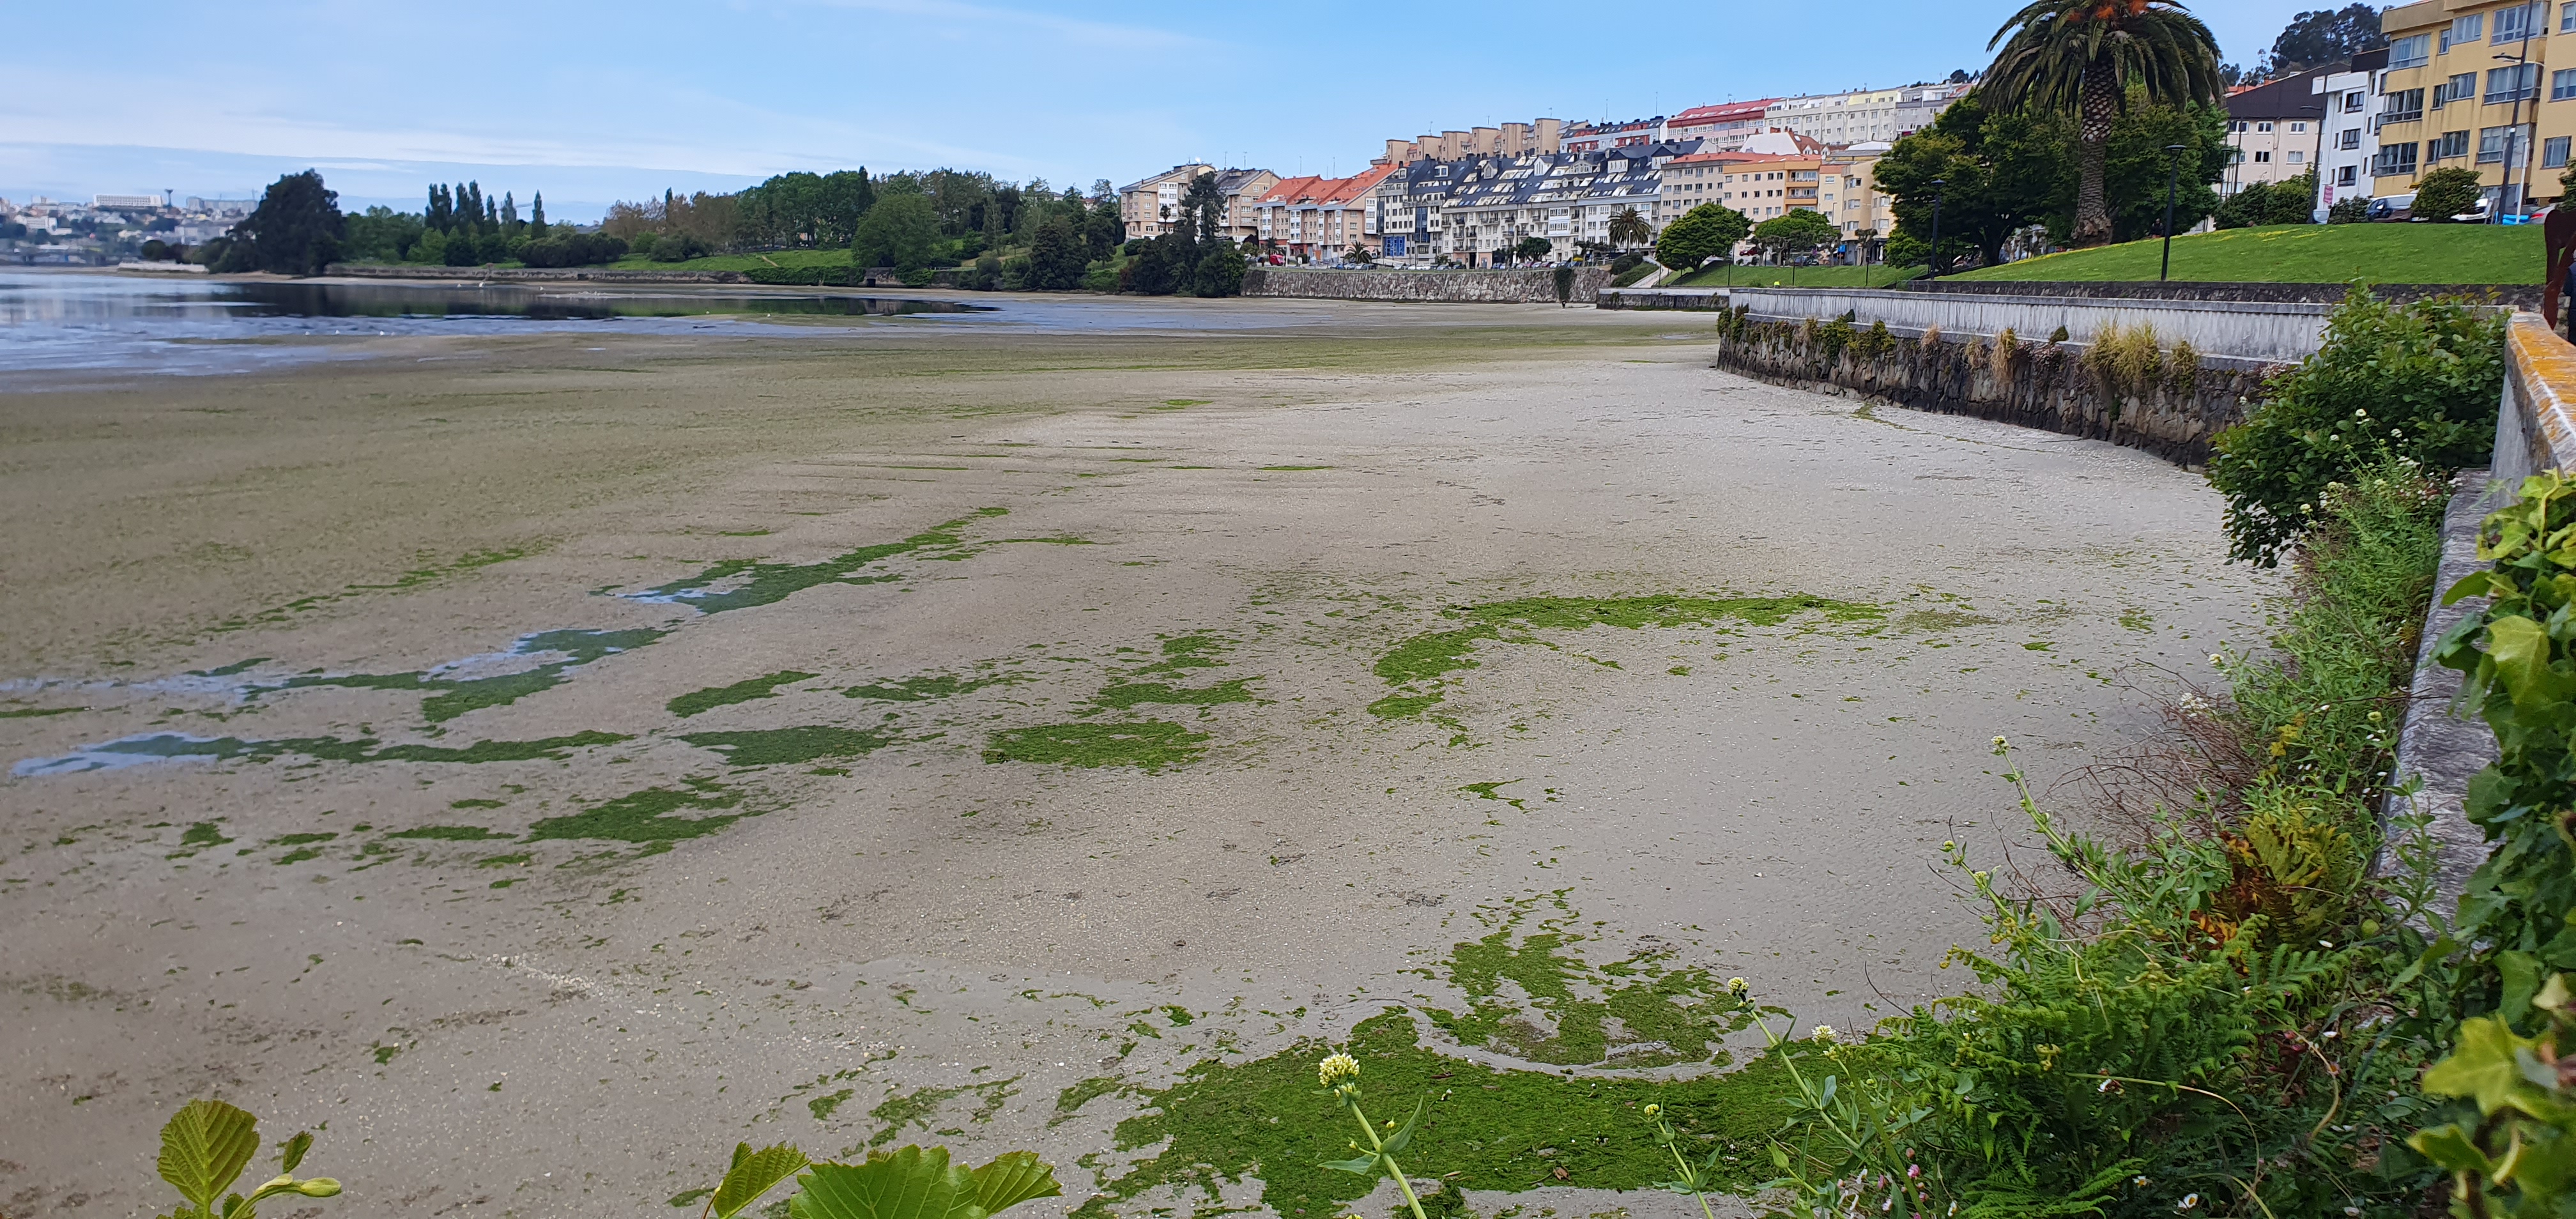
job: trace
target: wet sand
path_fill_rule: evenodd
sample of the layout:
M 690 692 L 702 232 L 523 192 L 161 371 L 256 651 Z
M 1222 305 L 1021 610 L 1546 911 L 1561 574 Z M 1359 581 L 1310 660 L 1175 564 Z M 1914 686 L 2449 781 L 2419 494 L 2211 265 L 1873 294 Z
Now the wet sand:
M 1245 1062 L 1399 1006 L 1460 1008 L 1446 954 L 1533 909 L 1583 932 L 1594 965 L 1656 947 L 1815 1021 L 1855 1027 L 1964 982 L 1938 960 L 1977 929 L 1940 857 L 1953 838 L 1987 863 L 2029 842 L 1987 741 L 2008 734 L 2043 783 L 2154 729 L 2139 683 L 2259 638 L 2269 578 L 2223 564 L 2216 499 L 2196 475 L 2109 445 L 1771 388 L 1709 369 L 1705 318 L 1544 309 L 1261 304 L 1284 321 L 1237 329 L 1221 304 L 1170 303 L 1159 327 L 1020 333 L 893 320 L 815 336 L 385 339 L 347 360 L 239 375 L 0 395 L 0 827 L 0 1213 L 109 1215 L 164 1204 L 150 1161 L 167 1111 L 212 1090 L 262 1115 L 272 1135 L 329 1122 L 308 1165 L 352 1186 L 319 1214 L 636 1215 L 714 1179 L 734 1141 L 797 1141 L 816 1154 L 920 1138 L 983 1154 L 1030 1145 L 1062 1166 L 1066 1211 L 1155 1149 L 1112 1147 L 1111 1127 L 1198 1062 Z M 1555 1189 L 1521 1199 L 1573 1210 L 1663 1206 L 1644 1196 Z M 1618 1028 L 1576 1078 L 1674 1076 L 1624 1064 Z M 1106 1204 L 1122 1215 L 1175 1201 L 1160 1189 Z

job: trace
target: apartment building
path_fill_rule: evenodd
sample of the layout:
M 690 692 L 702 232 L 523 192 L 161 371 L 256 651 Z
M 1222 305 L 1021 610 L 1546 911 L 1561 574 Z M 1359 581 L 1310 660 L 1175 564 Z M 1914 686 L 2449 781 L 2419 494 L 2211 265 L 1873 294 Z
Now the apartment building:
M 1436 135 L 1426 133 L 1410 140 L 1386 139 L 1384 155 L 1374 163 L 1404 165 L 1424 160 L 1455 161 L 1471 157 L 1551 155 L 1561 151 L 1562 120 L 1542 117 L 1528 123 L 1514 122 L 1465 130 L 1449 130 Z
M 1564 129 L 1562 136 L 1562 151 L 1568 153 L 1597 152 L 1612 148 L 1646 147 L 1664 139 L 1666 119 L 1662 116 L 1650 118 L 1613 122 L 1608 121 L 1579 123 Z
M 2371 166 L 2376 159 L 2383 95 L 2377 85 L 2388 58 L 2385 48 L 2359 54 L 2338 70 L 2329 70 L 2314 77 L 2312 86 L 2324 104 L 2317 163 L 2320 185 L 2316 206 L 2320 212 L 2333 207 L 2339 199 L 2368 198 L 2372 192 Z
M 2487 198 L 2512 209 L 2560 196 L 2557 178 L 2568 164 L 2571 138 L 2576 138 L 2576 3 L 2534 0 L 2500 4 L 2478 0 L 2422 0 L 2387 10 L 2381 20 L 2389 57 L 2380 85 L 2379 148 L 2371 168 L 2374 195 L 2405 194 L 2425 171 L 2449 166 L 2467 166 L 2479 173 Z
M 1665 126 L 1667 138 L 1675 140 L 1693 139 L 1702 140 L 1704 149 L 1712 151 L 1732 151 L 1742 147 L 1748 137 L 1768 129 L 1765 115 L 1769 108 L 1781 100 L 1776 97 L 1756 100 L 1690 108 L 1670 117 Z
M 1794 133 L 1821 143 L 1845 145 L 1872 141 L 1889 142 L 1925 127 L 1971 86 L 1942 84 L 1909 86 L 1901 89 L 1864 90 L 1778 99 L 1767 105 L 1763 122 L 1770 128 Z
M 1277 187 L 1281 180 L 1274 172 L 1264 169 L 1226 169 L 1217 172 L 1217 189 L 1224 202 L 1219 228 L 1227 238 L 1238 243 L 1258 236 L 1257 203 Z
M 1891 198 L 1878 190 L 1874 177 L 1875 164 L 1893 147 L 1888 141 L 1866 141 L 1843 148 L 1826 150 L 1820 169 L 1819 211 L 1836 224 L 1848 241 L 1869 234 L 1881 238 L 1891 236 L 1896 227 Z
M 1400 167 L 1377 164 L 1361 174 L 1337 179 L 1308 176 L 1282 180 L 1255 203 L 1254 237 L 1265 246 L 1272 246 L 1291 257 L 1333 263 L 1355 244 L 1378 250 L 1376 189 Z
M 1391 261 L 1424 265 L 1448 254 L 1446 208 L 1458 189 L 1476 175 L 1485 158 L 1465 158 L 1445 161 L 1419 160 L 1395 166 L 1376 188 L 1375 205 L 1381 254 Z
M 2328 65 L 2258 86 L 2238 90 L 2227 96 L 2228 142 L 2235 156 L 2217 189 L 2224 197 L 2256 183 L 2268 184 L 2306 173 L 2317 160 L 2327 107 L 2322 83 L 2335 69 Z
M 1215 172 L 1214 165 L 1186 163 L 1119 189 L 1120 213 L 1128 240 L 1159 236 L 1172 231 L 1178 215 L 1180 199 L 1197 175 Z

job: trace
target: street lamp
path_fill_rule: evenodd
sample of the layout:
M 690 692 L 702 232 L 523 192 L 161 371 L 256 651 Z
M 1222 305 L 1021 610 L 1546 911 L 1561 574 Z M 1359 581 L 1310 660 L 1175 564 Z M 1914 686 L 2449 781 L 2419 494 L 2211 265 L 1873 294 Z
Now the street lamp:
M 2528 63 L 2528 43 L 2533 22 L 2527 19 L 2524 26 L 2525 32 L 2515 55 L 2494 55 L 2493 59 L 2516 64 L 2513 106 L 2506 132 L 2502 175 L 2496 207 L 2491 211 L 2489 222 L 2499 224 L 2510 197 L 2512 171 L 2517 157 L 2521 155 L 2520 107 L 2526 88 L 2536 93 L 2536 80 L 2527 87 L 2524 82 L 2524 68 Z
M 2173 237 L 2174 214 L 2178 181 L 2179 155 L 2187 146 L 2177 144 L 2166 146 L 2169 164 L 2168 199 L 2163 221 L 2163 255 L 2159 281 L 2164 282 L 2169 279 L 2171 246 Z
M 1931 229 L 1931 238 L 1927 261 L 1926 279 L 1937 278 L 1940 266 L 1938 250 L 1939 246 L 1942 210 L 1946 195 L 1946 179 L 1937 178 L 1930 181 L 1936 190 L 1936 200 Z

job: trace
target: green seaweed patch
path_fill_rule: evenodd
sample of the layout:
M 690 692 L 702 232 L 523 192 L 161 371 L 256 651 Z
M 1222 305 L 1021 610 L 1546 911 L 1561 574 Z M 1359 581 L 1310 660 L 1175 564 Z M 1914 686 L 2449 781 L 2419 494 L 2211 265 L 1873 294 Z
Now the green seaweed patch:
M 1121 710 L 1148 703 L 1208 707 L 1232 703 L 1251 703 L 1260 701 L 1248 688 L 1249 683 L 1260 678 L 1226 680 L 1213 686 L 1200 688 L 1181 687 L 1155 682 L 1117 682 L 1103 688 L 1089 701 L 1097 708 Z
M 464 764 L 565 759 L 570 749 L 624 742 L 629 736 L 591 731 L 566 736 L 520 741 L 480 741 L 463 749 L 417 744 L 380 747 L 377 738 L 344 739 L 327 737 L 250 740 L 230 737 L 205 739 L 166 733 L 126 738 L 84 748 L 83 755 L 108 754 L 166 759 L 201 758 L 221 761 L 244 760 L 264 762 L 287 756 L 351 763 L 399 761 Z
M 994 674 L 969 678 L 950 674 L 930 674 L 875 682 L 842 690 L 845 697 L 894 702 L 928 701 L 972 692 L 989 686 L 1015 684 L 1030 679 L 1020 674 Z
M 955 1087 L 924 1087 L 908 1093 L 895 1093 L 869 1110 L 869 1116 L 881 1126 L 863 1146 L 872 1150 L 903 1136 L 908 1128 L 928 1133 L 949 1101 L 971 1094 L 980 1099 L 966 1120 L 978 1124 L 988 1124 L 1010 1098 L 1016 1095 L 1020 1075 L 1006 1079 Z
M 355 597 L 378 592 L 398 592 L 538 552 L 541 546 L 469 552 L 450 562 L 406 571 L 387 583 L 350 583 L 337 592 L 304 597 L 278 606 L 225 620 L 211 629 L 215 634 L 286 622 L 297 615 Z M 211 675 L 224 675 L 224 670 L 214 670 Z M 244 662 L 242 669 L 258 662 Z
M 1419 1097 L 1425 1106 L 1406 1164 L 1457 1189 L 1514 1192 L 1555 1185 L 1602 1189 L 1644 1189 L 1670 1178 L 1673 1169 L 1640 1111 L 1649 1102 L 1661 1104 L 1689 1148 L 1741 1149 L 1739 1161 L 1720 1160 L 1714 1190 L 1748 1194 L 1773 1171 L 1765 1146 L 1791 1117 L 1783 1069 L 1770 1057 L 1731 1074 L 1667 1081 L 1498 1069 L 1425 1048 L 1412 1015 L 1392 1009 L 1356 1026 L 1346 1047 L 1311 1040 L 1250 1063 L 1200 1062 L 1171 1087 L 1144 1097 L 1145 1111 L 1118 1124 L 1113 1138 L 1120 1151 L 1163 1145 L 1072 1213 L 1085 1219 L 1108 1219 L 1115 1204 L 1160 1187 L 1200 1190 L 1217 1202 L 1221 1184 L 1260 1180 L 1263 1206 L 1286 1219 L 1325 1219 L 1374 1189 L 1377 1180 L 1324 1168 L 1321 1162 L 1347 1153 L 1349 1118 L 1315 1084 L 1315 1061 L 1336 1049 L 1348 1049 L 1363 1065 L 1362 1083 L 1376 1110 L 1401 1115 Z
M 385 836 L 392 839 L 438 840 L 448 841 L 477 841 L 514 838 L 512 835 L 477 826 L 451 825 L 428 825 L 394 832 Z
M 1722 1066 L 1731 1060 L 1720 1046 L 1725 1036 L 1751 1027 L 1754 1009 L 1704 969 L 1670 967 L 1671 948 L 1651 948 L 1596 969 L 1570 950 L 1588 937 L 1567 929 L 1572 915 L 1558 896 L 1559 914 L 1523 932 L 1531 903 L 1514 903 L 1478 916 L 1499 925 L 1476 941 L 1456 944 L 1442 966 L 1418 972 L 1448 982 L 1467 997 L 1466 1013 L 1424 1008 L 1432 1022 L 1464 1045 L 1495 1050 L 1524 1060 L 1561 1066 L 1607 1064 L 1622 1067 L 1651 1067 L 1703 1061 Z
M 1178 673 L 1189 669 L 1223 667 L 1226 663 L 1223 657 L 1234 645 L 1234 641 L 1224 636 L 1210 632 L 1195 632 L 1187 634 L 1160 638 L 1161 660 L 1134 670 L 1136 676 L 1163 673 Z
M 0 708 L 0 719 L 37 718 L 71 714 L 86 710 L 86 707 L 68 707 L 54 708 L 32 707 Z
M 740 805 L 741 794 L 713 782 L 692 779 L 679 789 L 655 787 L 621 796 L 577 814 L 544 819 L 533 824 L 526 836 L 527 841 L 564 840 L 600 840 L 659 845 L 716 833 L 746 814 L 730 813 L 694 818 L 670 815 L 678 812 L 729 809 Z
M 971 556 L 976 549 L 963 541 L 963 529 L 979 520 L 1006 515 L 1006 508 L 985 508 L 900 540 L 869 545 L 809 564 L 764 563 L 753 560 L 730 560 L 712 565 L 693 575 L 628 596 L 638 600 L 686 605 L 708 614 L 772 604 L 803 590 L 831 583 L 866 583 L 882 577 L 866 575 L 866 569 L 887 559 L 909 554 L 925 560 L 960 560 Z
M 1509 780 L 1465 784 L 1456 790 L 1477 796 L 1480 800 L 1505 802 L 1517 810 L 1526 811 L 1526 806 L 1523 800 L 1502 795 L 1498 790 L 1502 787 L 1522 780 Z
M 1732 620 L 1773 627 L 1801 614 L 1812 614 L 1834 623 L 1883 619 L 1885 611 L 1877 606 L 1801 594 L 1782 597 L 1712 598 L 1671 595 L 1618 598 L 1535 597 L 1456 607 L 1445 612 L 1469 625 L 1415 635 L 1401 641 L 1375 661 L 1373 672 L 1389 685 L 1403 687 L 1437 683 L 1450 674 L 1480 667 L 1474 653 L 1483 641 L 1545 644 L 1535 637 L 1513 631 L 1580 630 L 1599 625 L 1625 628 L 1707 626 Z
M 1134 1091 L 1121 1077 L 1111 1076 L 1085 1078 L 1061 1090 L 1054 1103 L 1054 1116 L 1049 1119 L 1049 1126 L 1058 1125 L 1074 1117 L 1083 1106 L 1100 1096 Z
M 816 1121 L 828 1122 L 839 1106 L 855 1095 L 855 1089 L 844 1088 L 833 1093 L 808 1099 L 807 1107 Z
M 701 689 L 670 699 L 665 708 L 678 717 L 686 718 L 720 707 L 775 697 L 777 688 L 812 679 L 818 674 L 789 670 L 769 674 L 722 686 Z
M 220 827 L 216 822 L 198 822 L 190 825 L 181 836 L 180 845 L 188 848 L 199 849 L 231 843 L 233 839 L 222 835 Z
M 1167 721 L 1147 720 L 1110 723 L 1074 723 L 1037 726 L 993 732 L 982 755 L 987 763 L 1023 762 L 1084 767 L 1134 766 L 1153 773 L 1199 761 L 1207 735 Z
M 1298 472 L 1330 470 L 1336 468 L 1329 465 L 1307 465 L 1284 464 L 1280 465 L 1269 465 L 1258 467 L 1259 470 L 1267 472 Z
M 640 628 L 611 631 L 568 629 L 535 633 L 517 641 L 510 654 L 523 656 L 560 655 L 529 670 L 481 678 L 453 679 L 428 671 L 387 674 L 319 674 L 294 677 L 276 685 L 252 687 L 244 692 L 246 700 L 284 690 L 325 687 L 426 692 L 421 711 L 428 723 L 438 724 L 475 710 L 506 705 L 561 684 L 573 670 L 608 656 L 648 645 L 668 633 L 660 629 Z
M 1209 404 L 1214 400 L 1204 400 L 1180 398 L 1163 400 L 1162 406 L 1180 408 Z
M 1380 718 L 1397 719 L 1420 716 L 1445 700 L 1441 694 L 1410 694 L 1399 693 L 1387 695 L 1369 704 L 1366 709 L 1369 714 Z
M 900 735 L 876 729 L 857 729 L 828 726 L 800 726 L 783 728 L 684 734 L 679 738 L 693 745 L 719 752 L 731 766 L 747 767 L 812 763 L 821 760 L 863 756 L 901 740 Z

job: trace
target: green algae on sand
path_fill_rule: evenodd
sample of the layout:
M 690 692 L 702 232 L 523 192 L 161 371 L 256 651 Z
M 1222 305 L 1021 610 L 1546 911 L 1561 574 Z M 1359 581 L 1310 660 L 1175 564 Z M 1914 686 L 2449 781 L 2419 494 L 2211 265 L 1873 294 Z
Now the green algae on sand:
M 583 812 L 539 820 L 526 833 L 526 841 L 567 840 L 600 840 L 647 844 L 662 844 L 709 835 L 726 827 L 746 814 L 724 813 L 694 818 L 669 815 L 677 812 L 733 809 L 741 803 L 742 794 L 712 781 L 692 779 L 680 789 L 653 787 L 608 800 Z
M 1713 626 L 1731 620 L 1764 627 L 1780 625 L 1801 614 L 1812 614 L 1832 624 L 1883 619 L 1881 607 L 1802 594 L 1777 597 L 1719 598 L 1673 595 L 1616 598 L 1534 597 L 1455 607 L 1443 612 L 1466 625 L 1408 636 L 1379 657 L 1372 671 L 1396 691 L 1369 706 L 1370 714 L 1388 719 L 1417 717 L 1442 700 L 1439 691 L 1453 674 L 1482 666 L 1475 656 L 1478 644 L 1488 641 L 1548 645 L 1532 631 L 1580 630 L 1599 625 L 1629 629 Z
M 782 728 L 683 734 L 680 739 L 690 744 L 719 752 L 732 766 L 745 767 L 810 763 L 819 760 L 862 756 L 903 739 L 898 734 L 871 728 L 854 729 L 830 726 L 799 726 Z
M 909 554 L 926 559 L 963 559 L 973 552 L 961 532 L 978 520 L 1006 515 L 1006 508 L 984 508 L 897 541 L 866 545 L 811 564 L 765 563 L 754 560 L 729 560 L 708 566 L 695 575 L 625 596 L 632 600 L 691 606 L 706 615 L 771 604 L 806 589 L 829 583 L 865 583 L 889 577 L 862 573 L 882 560 Z
M 1108 723 L 1067 723 L 993 732 L 982 755 L 987 763 L 1024 762 L 1084 767 L 1133 766 L 1151 773 L 1196 762 L 1203 756 L 1207 734 L 1194 732 L 1175 722 L 1145 720 Z
M 817 674 L 789 669 L 721 686 L 705 688 L 675 697 L 666 704 L 666 709 L 676 716 L 687 718 L 719 707 L 775 697 L 778 688 L 815 678 Z
M 1144 1111 L 1117 1124 L 1113 1140 L 1120 1150 L 1162 1147 L 1108 1182 L 1073 1215 L 1098 1219 L 1121 1213 L 1119 1204 L 1160 1187 L 1199 1190 L 1221 1206 L 1220 1184 L 1259 1179 L 1263 1206 L 1284 1219 L 1329 1219 L 1375 1188 L 1376 1180 L 1323 1168 L 1321 1162 L 1347 1153 L 1349 1117 L 1315 1086 L 1315 1062 L 1338 1048 L 1352 1053 L 1363 1065 L 1362 1083 L 1376 1108 L 1398 1116 L 1422 1097 L 1422 1118 L 1405 1165 L 1460 1189 L 1518 1192 L 1544 1185 L 1639 1190 L 1670 1178 L 1672 1168 L 1641 1115 L 1643 1104 L 1659 1103 L 1691 1148 L 1742 1148 L 1740 1163 L 1721 1160 L 1716 1190 L 1746 1193 L 1773 1173 L 1764 1147 L 1790 1116 L 1783 1070 L 1769 1057 L 1735 1072 L 1669 1081 L 1505 1069 L 1448 1055 L 1422 1044 L 1415 1018 L 1398 1008 L 1355 1025 L 1345 1046 L 1310 1041 L 1249 1062 L 1203 1061 L 1170 1087 L 1143 1097 Z

